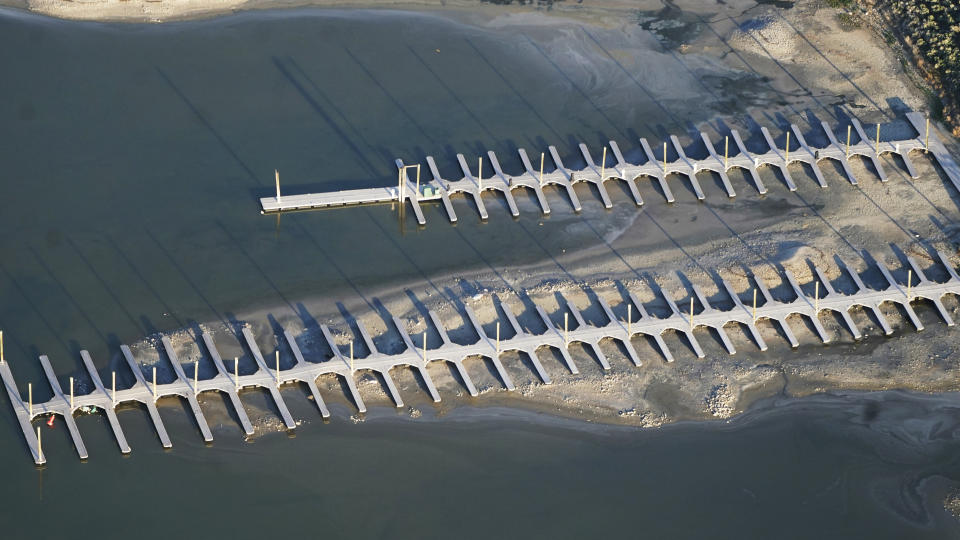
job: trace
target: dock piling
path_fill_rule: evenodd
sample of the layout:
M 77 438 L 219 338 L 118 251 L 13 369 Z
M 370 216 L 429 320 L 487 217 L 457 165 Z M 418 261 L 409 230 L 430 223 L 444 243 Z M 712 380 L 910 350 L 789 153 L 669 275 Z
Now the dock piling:
M 426 364 L 427 358 L 427 335 L 426 331 L 424 331 L 423 336 L 423 358 L 424 364 Z
M 69 380 L 70 390 L 70 403 L 71 413 L 74 408 L 74 378 L 70 376 Z
M 752 318 L 755 325 L 757 318 L 757 290 L 755 287 L 753 290 L 753 305 Z
M 875 153 L 879 155 L 879 150 L 880 128 L 880 123 L 877 123 L 876 128 L 876 136 Z
M 628 337 L 632 336 L 632 304 L 628 304 Z
M 280 368 L 279 351 L 278 349 L 275 353 L 276 375 L 276 383 L 278 387 L 280 384 Z
M 38 452 L 39 460 L 41 463 L 45 461 L 43 454 L 42 445 L 41 429 L 38 425 L 37 430 Z
M 499 357 L 500 351 L 500 323 L 501 322 L 497 321 L 496 326 L 496 351 Z
M 909 303 L 912 299 L 911 293 L 912 285 L 912 269 L 909 269 L 908 272 L 907 295 L 907 302 Z
M 32 383 L 28 383 L 28 395 L 29 409 L 29 413 L 32 420 L 33 415 L 33 411 L 32 390 Z
M 240 386 L 239 381 L 238 366 L 239 364 L 238 357 L 235 357 L 234 367 L 235 367 L 234 371 L 235 379 L 235 386 L 238 390 Z
M 197 395 L 199 391 L 198 386 L 198 368 L 199 362 L 195 360 L 194 365 L 194 395 Z
M 603 148 L 602 154 L 601 173 L 601 181 L 603 181 L 605 176 L 605 163 L 606 161 L 607 149 L 605 145 Z
M 349 345 L 350 355 L 350 366 L 351 372 L 354 372 L 354 352 L 353 341 L 351 340 Z
M 482 173 L 482 169 L 483 159 L 481 155 L 478 159 L 478 190 L 482 192 L 482 177 L 483 179 Z
M 929 153 L 929 142 L 930 120 L 927 116 L 926 123 L 925 134 L 924 151 Z M 2 332 L 0 332 L 0 355 L 2 355 Z
M 790 142 L 790 133 L 788 130 L 786 134 L 785 155 L 785 162 L 788 166 L 789 164 Z
M 154 402 L 158 401 L 157 388 L 157 369 L 155 365 L 152 370 L 153 395 Z
M 539 183 L 542 187 L 543 183 L 543 173 L 544 165 L 545 153 L 541 152 L 540 168 L 539 173 Z
M 819 281 L 818 281 L 816 282 L 815 283 L 815 313 L 818 317 L 819 315 Z
M 417 197 L 419 201 L 420 193 L 420 172 L 421 168 L 419 163 L 417 164 L 416 165 L 416 177 Z
M 693 297 L 691 297 L 690 302 L 690 330 L 692 331 L 694 328 L 694 301 Z
M 112 403 L 115 408 L 116 405 L 116 374 L 114 370 L 112 373 Z
M 279 175 L 278 170 L 275 169 L 275 176 L 276 194 L 276 198 L 278 203 L 280 203 L 281 197 L 280 186 Z
M 663 166 L 664 174 L 666 174 L 667 164 L 667 144 L 668 143 L 664 142 L 663 149 Z
M 846 146 L 846 158 L 849 159 L 850 153 L 850 146 L 851 134 L 852 126 L 848 125 L 847 133 Z
M 568 331 L 569 333 L 568 324 L 568 313 L 564 313 L 564 340 L 565 346 L 569 346 Z
M 727 169 L 728 167 L 728 160 L 729 140 L 729 136 L 725 136 L 725 141 L 724 162 L 724 168 Z
M 2 363 L 5 361 L 4 358 L 3 335 L 3 331 L 1 330 L 0 330 L 0 363 Z

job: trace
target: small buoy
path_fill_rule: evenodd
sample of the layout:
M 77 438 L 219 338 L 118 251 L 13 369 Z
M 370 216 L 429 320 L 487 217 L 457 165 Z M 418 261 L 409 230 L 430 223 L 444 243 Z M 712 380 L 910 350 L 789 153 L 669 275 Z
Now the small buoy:
M 440 53 L 440 49 L 435 49 L 435 53 Z
M 51 415 L 47 422 L 48 427 L 53 427 L 55 419 L 55 416 Z

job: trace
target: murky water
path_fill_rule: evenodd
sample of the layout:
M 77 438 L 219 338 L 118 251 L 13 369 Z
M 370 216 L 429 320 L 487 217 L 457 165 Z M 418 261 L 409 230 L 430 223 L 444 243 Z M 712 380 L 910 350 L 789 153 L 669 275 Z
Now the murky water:
M 180 410 L 165 414 L 176 437 L 172 451 L 161 450 L 141 413 L 121 413 L 134 452 L 125 459 L 115 451 L 107 426 L 95 417 L 80 419 L 93 458 L 86 464 L 77 463 L 62 431 L 49 437 L 51 466 L 40 472 L 27 465 L 16 443 L 3 445 L 5 487 L 0 514 L 11 538 L 52 537 L 96 529 L 101 538 L 167 538 L 178 535 L 250 538 L 325 535 L 365 538 L 414 538 L 456 535 L 463 538 L 522 537 L 580 538 L 601 535 L 685 538 L 797 538 L 857 536 L 876 538 L 946 538 L 960 533 L 960 527 L 940 506 L 950 479 L 960 478 L 957 405 L 924 398 L 869 396 L 850 398 L 821 398 L 742 418 L 730 423 L 680 425 L 654 431 L 601 427 L 497 409 L 463 409 L 441 421 L 393 419 L 385 412 L 355 426 L 339 417 L 328 425 L 303 425 L 293 439 L 277 433 L 250 443 L 242 443 L 234 425 L 217 431 L 217 443 L 206 449 Z
M 616 38 L 595 29 L 529 25 L 520 33 L 497 27 L 482 29 L 425 13 L 306 11 L 248 14 L 201 22 L 138 26 L 62 23 L 0 11 L 0 175 L 0 326 L 5 330 L 6 354 L 22 386 L 34 380 L 38 400 L 48 395 L 35 357 L 47 353 L 60 375 L 79 374 L 78 349 L 89 349 L 101 368 L 116 359 L 118 345 L 199 322 L 224 321 L 266 305 L 290 309 L 304 297 L 368 302 L 382 288 L 481 267 L 497 270 L 538 261 L 603 237 L 624 213 L 602 214 L 596 198 L 584 193 L 585 218 L 574 216 L 558 196 L 549 220 L 527 209 L 517 223 L 493 203 L 490 223 L 480 224 L 467 203 L 457 203 L 462 222 L 451 228 L 439 208 L 427 208 L 428 228 L 400 222 L 390 206 L 260 217 L 256 198 L 272 193 L 275 167 L 287 192 L 384 185 L 392 181 L 394 157 L 414 160 L 431 153 L 444 171 L 457 172 L 455 154 L 496 150 L 508 172 L 517 172 L 516 146 L 535 152 L 555 143 L 568 163 L 579 164 L 576 143 L 656 138 L 750 101 L 742 74 L 730 74 L 722 103 L 711 99 L 647 31 Z M 6 487 L 0 497 L 0 520 L 15 538 L 96 530 L 101 537 L 196 535 L 330 534 L 369 537 L 421 537 L 442 529 L 461 537 L 621 535 L 783 537 L 866 532 L 875 537 L 940 537 L 952 522 L 923 510 L 926 499 L 913 495 L 922 477 L 957 474 L 953 440 L 919 443 L 919 456 L 890 458 L 842 409 L 798 406 L 731 426 L 682 426 L 654 432 L 592 428 L 517 413 L 461 411 L 442 421 L 393 421 L 384 411 L 355 426 L 340 408 L 330 425 L 306 424 L 292 439 L 276 434 L 245 444 L 231 422 L 215 429 L 216 445 L 204 449 L 187 414 L 174 405 L 162 408 L 175 449 L 162 452 L 142 411 L 123 411 L 120 416 L 134 452 L 121 458 L 102 417 L 78 419 L 92 459 L 79 464 L 62 426 L 44 432 L 48 468 L 32 469 L 4 394 L 0 399 L 0 470 Z M 316 411 L 299 395 L 289 401 L 297 418 L 316 419 Z M 702 80 L 723 79 L 722 68 L 697 65 Z M 657 73 L 691 80 L 671 87 Z M 706 222 L 696 234 L 727 234 Z M 716 216 L 740 213 L 719 205 Z M 681 206 L 693 196 L 678 188 Z

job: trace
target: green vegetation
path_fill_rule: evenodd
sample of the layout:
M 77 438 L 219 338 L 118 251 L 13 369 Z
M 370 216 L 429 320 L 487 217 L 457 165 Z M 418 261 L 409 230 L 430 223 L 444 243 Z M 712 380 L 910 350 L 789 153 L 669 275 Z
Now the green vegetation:
M 836 18 L 841 28 L 845 30 L 850 30 L 861 26 L 860 22 L 856 15 L 846 12 L 840 12 L 836 14 Z
M 912 49 L 919 65 L 940 95 L 944 119 L 950 124 L 956 134 L 960 134 L 960 53 L 960 11 L 956 0 L 878 0 L 875 6 L 888 18 L 903 41 Z

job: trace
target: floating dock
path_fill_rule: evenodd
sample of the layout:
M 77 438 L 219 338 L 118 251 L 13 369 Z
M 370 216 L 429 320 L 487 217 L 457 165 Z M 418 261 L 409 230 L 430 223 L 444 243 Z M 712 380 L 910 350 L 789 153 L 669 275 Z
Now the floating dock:
M 698 200 L 706 197 L 695 175 L 702 171 L 711 171 L 719 176 L 728 197 L 735 197 L 736 193 L 726 173 L 731 169 L 740 168 L 748 171 L 757 192 L 763 194 L 768 191 L 757 172 L 760 167 L 769 166 L 779 169 L 789 190 L 796 191 L 797 187 L 788 169 L 791 163 L 807 163 L 821 188 L 826 188 L 827 184 L 817 164 L 826 158 L 840 162 L 849 183 L 857 185 L 849 163 L 854 156 L 870 160 L 881 181 L 886 182 L 887 176 L 879 158 L 885 154 L 899 155 L 912 179 L 919 177 L 909 155 L 916 151 L 932 154 L 956 189 L 960 192 L 960 168 L 934 132 L 930 131 L 926 117 L 919 113 L 908 113 L 906 117 L 918 134 L 915 138 L 884 141 L 877 135 L 871 140 L 858 120 L 852 119 L 845 136 L 845 142 L 841 142 L 829 124 L 822 122 L 820 126 L 830 142 L 824 148 L 810 147 L 799 128 L 793 123 L 787 133 L 784 148 L 779 148 L 767 128 L 762 127 L 761 132 L 770 150 L 762 154 L 749 152 L 738 132 L 731 129 L 731 136 L 722 141 L 723 155 L 719 153 L 706 133 L 699 133 L 708 156 L 699 160 L 688 157 L 676 136 L 669 136 L 669 146 L 677 156 L 668 162 L 668 142 L 655 152 L 646 139 L 639 140 L 646 160 L 642 164 L 627 163 L 616 141 L 609 141 L 610 157 L 604 147 L 599 166 L 585 143 L 578 144 L 586 166 L 578 171 L 565 167 L 555 146 L 548 147 L 552 170 L 544 171 L 546 154 L 541 154 L 537 169 L 523 148 L 517 150 L 525 171 L 516 177 L 504 174 L 495 152 L 487 151 L 487 159 L 478 158 L 476 175 L 461 153 L 457 157 L 463 176 L 456 180 L 443 179 L 432 156 L 425 157 L 431 178 L 421 177 L 419 165 L 405 165 L 402 160 L 396 160 L 399 178 L 396 186 L 299 195 L 281 195 L 278 180 L 276 196 L 260 198 L 262 213 L 391 202 L 405 205 L 409 202 L 420 225 L 426 224 L 420 203 L 440 200 L 451 223 L 458 219 L 450 200 L 451 196 L 459 193 L 471 198 L 481 219 L 489 218 L 482 197 L 485 192 L 499 192 L 505 199 L 510 212 L 515 217 L 520 214 L 512 192 L 521 188 L 533 191 L 544 215 L 551 213 L 543 189 L 547 186 L 555 186 L 564 190 L 573 209 L 581 212 L 581 204 L 574 190 L 574 184 L 585 182 L 595 187 L 604 206 L 608 209 L 613 205 L 604 183 L 618 179 L 626 184 L 636 205 L 644 205 L 637 186 L 638 179 L 646 177 L 656 181 L 667 203 L 674 202 L 675 198 L 667 180 L 670 175 L 685 176 Z M 484 162 L 493 170 L 488 176 L 484 175 Z M 411 179 L 411 169 L 417 169 L 416 177 Z M 851 144 L 854 131 L 858 140 Z
M 564 300 L 557 322 L 539 305 L 535 308 L 546 330 L 535 333 L 522 327 L 506 303 L 501 306 L 509 329 L 501 336 L 499 321 L 493 337 L 486 332 L 469 305 L 463 311 L 464 322 L 476 332 L 476 340 L 466 344 L 452 341 L 435 313 L 429 312 L 429 322 L 442 340 L 440 346 L 428 349 L 425 332 L 422 343 L 416 343 L 396 316 L 392 321 L 405 346 L 403 351 L 393 354 L 381 353 L 361 321 L 354 324 L 371 354 L 359 359 L 344 355 L 326 326 L 321 324 L 321 333 L 334 355 L 330 357 L 305 358 L 292 334 L 286 331 L 283 336 L 295 359 L 294 366 L 280 370 L 279 352 L 274 365 L 269 366 L 248 327 L 241 330 L 242 341 L 257 365 L 256 371 L 240 375 L 237 365 L 225 366 L 210 334 L 202 333 L 201 340 L 218 373 L 211 378 L 200 379 L 198 362 L 185 372 L 167 336 L 161 339 L 161 346 L 177 377 L 173 382 L 157 384 L 156 369 L 146 375 L 125 344 L 120 351 L 136 381 L 131 387 L 116 389 L 116 373 L 112 373 L 110 389 L 105 386 L 87 350 L 79 353 L 95 390 L 75 396 L 72 377 L 69 390 L 65 393 L 46 356 L 38 358 L 54 394 L 48 402 L 32 403 L 32 390 L 25 401 L 7 361 L 0 361 L 0 375 L 34 463 L 43 464 L 46 460 L 32 421 L 48 415 L 62 415 L 80 459 L 89 457 L 72 415 L 82 407 L 95 407 L 105 412 L 121 453 L 131 452 L 115 410 L 125 402 L 140 402 L 146 406 L 160 442 L 166 448 L 172 444 L 155 405 L 160 398 L 173 396 L 187 399 L 202 438 L 209 443 L 213 438 L 196 396 L 205 392 L 221 392 L 228 395 L 244 433 L 254 433 L 239 396 L 246 387 L 268 390 L 288 430 L 297 426 L 279 391 L 282 384 L 301 382 L 307 385 L 323 418 L 331 416 L 315 383 L 319 376 L 333 374 L 342 378 L 359 413 L 367 411 L 354 380 L 358 373 L 375 372 L 383 378 L 385 389 L 398 408 L 404 403 L 390 373 L 395 367 L 408 367 L 419 373 L 432 399 L 438 403 L 441 398 L 426 367 L 432 362 L 448 362 L 454 365 L 470 395 L 479 395 L 463 363 L 469 358 L 486 358 L 492 363 L 505 389 L 516 388 L 500 358 L 506 352 L 523 352 L 529 357 L 538 378 L 546 385 L 552 381 L 538 358 L 538 350 L 544 347 L 557 349 L 570 373 L 579 373 L 568 348 L 578 342 L 592 349 L 605 371 L 611 367 L 600 347 L 601 340 L 612 339 L 621 342 L 635 366 L 643 365 L 631 341 L 636 335 L 649 336 L 669 363 L 674 359 L 662 336 L 668 329 L 685 335 L 697 357 L 705 357 L 694 331 L 703 328 L 713 329 L 730 355 L 736 352 L 724 328 L 732 322 L 745 326 L 760 351 L 768 348 L 755 323 L 764 318 L 777 323 L 793 348 L 800 345 L 787 321 L 794 314 L 808 318 L 824 344 L 831 339 L 818 319 L 825 310 L 838 313 L 855 339 L 862 337 L 848 312 L 857 305 L 872 311 L 887 335 L 893 331 L 879 307 L 885 303 L 899 305 L 917 330 L 924 328 L 910 303 L 920 298 L 932 302 L 948 326 L 955 324 L 940 300 L 947 294 L 960 295 L 960 277 L 944 254 L 938 255 L 950 278 L 940 283 L 929 279 L 914 259 L 907 258 L 907 284 L 898 282 L 882 262 L 877 266 L 888 285 L 877 290 L 866 287 L 857 273 L 843 264 L 857 290 L 852 295 L 839 294 L 821 271 L 815 267 L 815 280 L 803 288 L 788 270 L 784 277 L 794 293 L 792 299 L 775 300 L 764 282 L 756 279 L 753 299 L 745 302 L 725 280 L 720 281 L 733 306 L 726 310 L 713 307 L 697 285 L 691 286 L 689 307 L 660 291 L 672 314 L 665 318 L 651 316 L 632 291 L 620 300 L 627 305 L 626 318 L 616 316 L 605 299 L 597 298 L 608 322 L 598 325 L 588 323 L 573 304 Z

